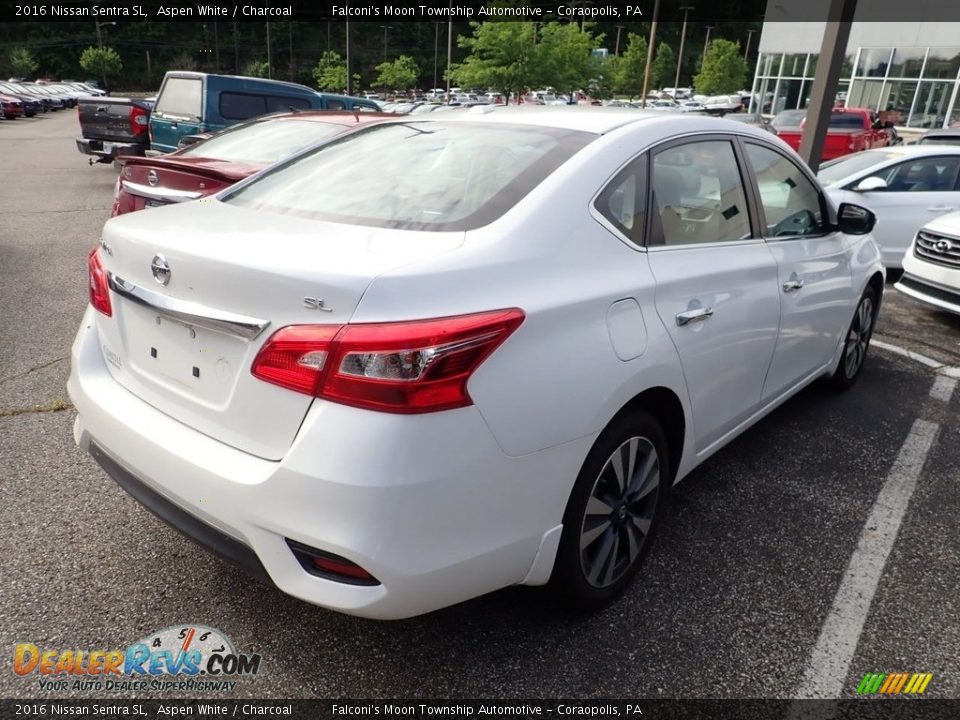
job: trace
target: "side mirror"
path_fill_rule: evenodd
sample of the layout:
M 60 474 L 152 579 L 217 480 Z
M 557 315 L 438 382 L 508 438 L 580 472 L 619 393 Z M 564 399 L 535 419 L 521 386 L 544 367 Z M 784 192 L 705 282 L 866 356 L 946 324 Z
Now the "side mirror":
M 867 192 L 887 189 L 887 183 L 883 178 L 872 176 L 864 179 L 857 184 L 853 189 L 857 192 Z
M 863 235 L 871 232 L 875 225 L 876 221 L 876 215 L 869 210 L 860 206 L 849 203 L 843 203 L 838 207 L 837 218 L 838 218 L 837 229 L 841 232 L 852 235 Z
M 895 125 L 893 121 L 887 120 L 884 124 L 884 128 L 890 129 L 894 129 Z

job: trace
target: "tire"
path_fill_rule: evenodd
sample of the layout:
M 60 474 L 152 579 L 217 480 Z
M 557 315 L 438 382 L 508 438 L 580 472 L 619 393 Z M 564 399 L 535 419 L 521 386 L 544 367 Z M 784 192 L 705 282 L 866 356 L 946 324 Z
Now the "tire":
M 617 417 L 599 437 L 587 457 L 575 483 L 564 514 L 562 532 L 551 584 L 577 610 L 598 609 L 615 599 L 631 582 L 647 553 L 666 504 L 670 466 L 666 439 L 658 422 L 645 411 L 634 411 Z
M 875 290 L 869 285 L 865 290 L 859 301 L 850 325 L 843 339 L 844 347 L 838 367 L 831 379 L 833 386 L 839 390 L 845 390 L 851 387 L 859 377 L 865 361 L 875 323 L 878 308 Z

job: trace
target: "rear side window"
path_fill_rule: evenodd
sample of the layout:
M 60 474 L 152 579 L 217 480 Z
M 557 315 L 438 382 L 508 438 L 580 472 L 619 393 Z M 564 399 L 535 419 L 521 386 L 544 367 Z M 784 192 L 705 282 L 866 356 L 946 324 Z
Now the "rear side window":
M 219 108 L 220 114 L 223 118 L 233 120 L 241 120 L 265 114 L 267 110 L 266 97 L 261 95 L 242 93 L 223 92 L 220 96 Z
M 415 230 L 462 231 L 480 227 L 499 218 L 570 157 L 595 138 L 595 134 L 551 128 L 463 122 L 419 121 L 376 125 L 333 141 L 260 175 L 256 180 L 226 195 L 225 202 L 252 209 L 342 223 Z
M 346 106 L 345 107 L 345 103 L 339 100 L 327 99 L 325 103 L 326 107 L 325 109 L 333 111 L 344 110 Z
M 643 232 L 645 217 L 648 157 L 644 154 L 633 160 L 610 181 L 597 197 L 595 207 L 608 222 L 627 238 L 638 245 L 643 245 Z
M 267 112 L 287 112 L 295 110 L 305 110 L 310 109 L 310 104 L 305 98 L 286 96 L 266 96 L 266 103 Z
M 199 119 L 201 115 L 202 83 L 201 78 L 191 78 L 169 77 L 165 82 L 156 106 L 155 111 L 160 114 Z
M 653 232 L 650 244 L 671 246 L 744 240 L 752 236 L 745 190 L 732 144 L 728 141 L 700 141 L 672 147 L 656 154 L 652 166 L 653 206 Z

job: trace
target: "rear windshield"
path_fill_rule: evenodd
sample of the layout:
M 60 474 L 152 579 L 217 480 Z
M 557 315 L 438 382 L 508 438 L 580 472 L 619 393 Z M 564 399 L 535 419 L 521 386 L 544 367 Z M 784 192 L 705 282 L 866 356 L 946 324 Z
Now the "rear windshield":
M 169 77 L 164 84 L 155 109 L 156 113 L 185 117 L 199 120 L 201 112 L 202 80 L 198 78 L 191 78 Z
M 864 125 L 862 116 L 856 114 L 834 113 L 830 115 L 829 127 L 836 128 L 855 128 L 862 129 Z
M 227 195 L 224 201 L 243 207 L 349 224 L 417 230 L 462 231 L 482 226 L 499 218 L 563 163 L 597 136 L 588 133 L 550 128 L 429 120 L 377 125 L 352 134 L 290 161 Z
M 776 128 L 799 127 L 806 115 L 806 111 L 801 110 L 799 111 L 788 111 L 782 112 L 775 116 L 771 123 Z
M 326 122 L 301 119 L 283 119 L 277 118 L 227 130 L 205 141 L 197 143 L 178 153 L 179 156 L 201 157 L 235 162 L 273 163 L 317 142 L 347 129 L 344 125 Z

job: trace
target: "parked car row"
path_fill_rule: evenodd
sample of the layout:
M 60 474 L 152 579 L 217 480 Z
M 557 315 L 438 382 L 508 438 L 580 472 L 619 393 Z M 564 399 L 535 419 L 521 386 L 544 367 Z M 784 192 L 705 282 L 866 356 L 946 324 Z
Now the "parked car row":
M 33 117 L 39 113 L 59 110 L 66 107 L 75 107 L 81 98 L 105 95 L 104 91 L 84 83 L 74 82 L 52 83 L 36 83 L 20 81 L 0 82 L 0 119 L 15 119 L 19 117 Z

